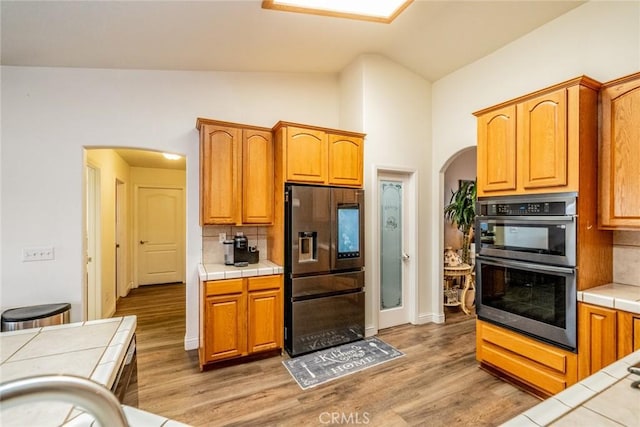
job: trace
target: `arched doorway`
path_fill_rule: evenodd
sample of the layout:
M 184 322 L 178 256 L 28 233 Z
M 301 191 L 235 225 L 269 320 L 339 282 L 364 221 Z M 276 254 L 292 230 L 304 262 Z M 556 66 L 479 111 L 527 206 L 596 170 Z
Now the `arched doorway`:
M 447 206 L 450 202 L 452 193 L 456 191 L 464 181 L 472 181 L 476 179 L 476 163 L 477 159 L 476 146 L 468 147 L 456 153 L 450 157 L 443 168 L 443 193 L 442 207 Z M 462 232 L 458 230 L 457 226 L 444 218 L 440 232 L 442 244 L 440 248 L 446 248 L 450 247 L 455 251 L 461 249 L 463 237 Z M 446 319 L 447 312 L 454 310 L 460 310 L 460 308 L 444 307 L 444 294 L 440 301 Z M 444 280 L 442 268 L 439 277 L 441 278 L 440 283 L 444 284 Z

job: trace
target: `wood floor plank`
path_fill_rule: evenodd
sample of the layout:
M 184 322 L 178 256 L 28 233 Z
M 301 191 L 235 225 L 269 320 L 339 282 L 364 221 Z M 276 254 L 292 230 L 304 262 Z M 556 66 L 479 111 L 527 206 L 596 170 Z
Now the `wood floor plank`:
M 449 313 L 445 324 L 405 325 L 381 331 L 379 337 L 403 352 L 405 356 L 305 391 L 301 390 L 282 364 L 286 355 L 200 372 L 197 351 L 184 351 L 185 321 L 185 289 L 183 284 L 143 286 L 118 301 L 116 316 L 133 314 L 137 316 L 139 408 L 195 426 L 325 426 L 329 424 L 363 424 L 374 426 L 496 426 L 538 403 L 538 399 L 498 379 L 479 368 L 475 356 L 475 318 L 453 311 Z

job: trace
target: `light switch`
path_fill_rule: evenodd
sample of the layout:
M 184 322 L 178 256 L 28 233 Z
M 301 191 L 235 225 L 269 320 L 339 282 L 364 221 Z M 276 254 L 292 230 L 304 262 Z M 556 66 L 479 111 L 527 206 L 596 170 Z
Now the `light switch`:
M 23 262 L 36 261 L 54 260 L 54 247 L 37 247 L 23 248 L 23 255 L 22 260 Z

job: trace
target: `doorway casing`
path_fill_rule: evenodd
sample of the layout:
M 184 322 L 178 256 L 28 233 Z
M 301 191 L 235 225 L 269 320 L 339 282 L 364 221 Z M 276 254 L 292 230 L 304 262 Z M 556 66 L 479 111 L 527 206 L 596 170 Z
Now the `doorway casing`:
M 371 218 L 369 228 L 372 244 L 368 245 L 374 252 L 369 259 L 375 261 L 371 263 L 372 268 L 367 268 L 371 273 L 371 286 L 366 288 L 372 293 L 371 301 L 372 305 L 372 322 L 376 330 L 367 331 L 367 336 L 376 334 L 380 327 L 379 317 L 380 303 L 380 288 L 381 284 L 380 273 L 378 266 L 381 253 L 380 243 L 381 239 L 379 228 L 380 220 L 380 181 L 386 176 L 396 176 L 406 180 L 406 187 L 403 192 L 404 196 L 406 236 L 418 236 L 418 170 L 394 166 L 373 165 L 374 189 L 371 193 Z M 407 293 L 405 299 L 408 312 L 408 322 L 412 324 L 418 324 L 419 303 L 418 280 L 418 265 L 416 261 L 419 257 L 417 238 L 407 240 L 404 244 L 404 250 L 410 257 L 408 264 L 403 268 L 404 274 L 403 281 L 407 281 L 405 287 Z

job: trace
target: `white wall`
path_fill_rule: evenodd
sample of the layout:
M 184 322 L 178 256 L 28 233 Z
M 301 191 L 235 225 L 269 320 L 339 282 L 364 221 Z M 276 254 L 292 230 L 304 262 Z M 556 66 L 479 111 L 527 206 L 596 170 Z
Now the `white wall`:
M 640 71 L 640 2 L 595 2 L 591 1 L 575 9 L 491 54 L 433 83 L 433 156 L 429 180 L 432 190 L 431 201 L 432 235 L 443 229 L 443 172 L 451 156 L 465 148 L 476 144 L 476 122 L 473 112 L 581 75 L 586 75 L 602 82 Z M 441 283 L 442 243 L 441 237 L 431 259 L 433 284 Z M 440 286 L 433 290 L 441 295 Z M 440 296 L 435 301 L 439 304 Z
M 82 278 L 83 147 L 133 147 L 180 153 L 187 156 L 187 242 L 186 259 L 187 271 L 186 344 L 192 348 L 197 344 L 197 265 L 201 257 L 201 232 L 198 215 L 198 136 L 194 123 L 198 116 L 268 127 L 282 120 L 332 127 L 338 127 L 338 75 L 315 74 L 192 72 L 19 67 L 1 67 L 2 142 L 1 175 L 2 212 L 2 276 L 0 284 L 1 309 L 63 300 L 72 304 L 72 321 L 81 320 Z M 52 261 L 23 263 L 21 257 L 22 247 L 54 245 L 56 259 Z
M 341 72 L 341 127 L 366 133 L 364 166 L 365 212 L 365 232 L 367 240 L 365 253 L 366 311 L 365 325 L 369 334 L 377 332 L 378 299 L 372 294 L 380 288 L 376 282 L 377 254 L 375 250 L 377 231 L 376 204 L 377 179 L 375 167 L 415 171 L 416 189 L 419 196 L 415 197 L 418 214 L 417 223 L 418 229 L 414 235 L 419 237 L 408 243 L 416 245 L 411 261 L 416 266 L 418 289 L 417 316 L 423 321 L 431 320 L 428 278 L 428 271 L 419 268 L 426 265 L 431 251 L 426 217 L 418 213 L 428 211 L 427 206 L 429 187 L 425 170 L 430 165 L 431 138 L 430 103 L 431 85 L 416 74 L 380 55 L 362 55 Z M 417 301 L 408 301 L 412 305 Z

